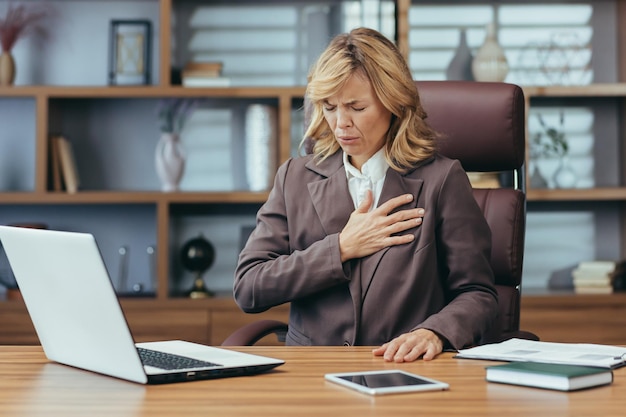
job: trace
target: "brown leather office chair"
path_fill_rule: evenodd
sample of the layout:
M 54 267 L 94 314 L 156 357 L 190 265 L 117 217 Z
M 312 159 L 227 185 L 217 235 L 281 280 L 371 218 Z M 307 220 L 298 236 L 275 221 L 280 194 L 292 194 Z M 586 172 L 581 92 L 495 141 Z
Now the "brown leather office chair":
M 523 169 L 525 160 L 525 104 L 522 88 L 513 84 L 458 81 L 417 81 L 417 85 L 423 106 L 428 114 L 428 124 L 443 134 L 439 151 L 446 156 L 460 160 L 467 172 L 511 172 L 513 186 L 490 189 L 474 189 L 474 195 L 492 231 L 492 246 L 491 261 L 499 298 L 499 319 L 496 326 L 481 343 L 495 342 L 514 337 L 538 340 L 536 335 L 520 330 L 520 289 L 522 273 L 525 234 L 526 204 Z M 260 320 L 237 330 L 222 343 L 227 346 L 252 345 L 265 336 L 275 333 L 283 340 L 288 326 L 283 322 L 272 320 Z

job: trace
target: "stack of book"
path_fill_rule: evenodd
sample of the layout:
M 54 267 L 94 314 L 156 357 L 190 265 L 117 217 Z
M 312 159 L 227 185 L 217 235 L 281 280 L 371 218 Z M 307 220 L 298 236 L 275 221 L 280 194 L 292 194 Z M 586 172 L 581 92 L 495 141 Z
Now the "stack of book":
M 586 261 L 579 263 L 577 267 L 572 271 L 572 275 L 574 287 L 576 293 L 591 293 L 608 294 L 613 293 L 616 281 L 622 281 L 626 273 L 626 263 L 623 261 L 599 261 Z
M 193 62 L 193 61 L 186 64 L 182 71 L 182 85 L 188 87 L 226 87 L 230 86 L 230 79 L 222 76 L 222 70 L 223 64 L 220 62 Z

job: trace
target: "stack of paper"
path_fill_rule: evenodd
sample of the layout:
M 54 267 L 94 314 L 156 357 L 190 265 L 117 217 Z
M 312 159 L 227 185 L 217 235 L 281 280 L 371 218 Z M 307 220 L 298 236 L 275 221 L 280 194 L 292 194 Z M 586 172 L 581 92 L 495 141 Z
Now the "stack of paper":
M 459 358 L 521 362 L 534 362 L 588 366 L 606 368 L 616 368 L 626 365 L 626 348 L 617 346 L 594 344 L 566 343 L 544 342 L 513 338 L 500 343 L 483 345 L 472 348 L 460 350 L 455 357 Z

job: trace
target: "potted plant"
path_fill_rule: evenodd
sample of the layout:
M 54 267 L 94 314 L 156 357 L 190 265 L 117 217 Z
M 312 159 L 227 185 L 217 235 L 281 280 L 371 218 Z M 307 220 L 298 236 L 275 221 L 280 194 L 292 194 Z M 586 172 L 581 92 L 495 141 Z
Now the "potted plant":
M 531 159 L 535 160 L 542 157 L 547 158 L 558 158 L 558 166 L 552 178 L 555 184 L 559 188 L 571 188 L 575 186 L 577 180 L 576 175 L 572 168 L 570 167 L 567 159 L 569 148 L 564 129 L 564 114 L 561 110 L 559 118 L 559 127 L 557 128 L 548 125 L 543 118 L 541 114 L 536 115 L 542 130 L 534 134 L 531 138 Z M 531 186 L 536 186 L 541 183 L 540 175 L 535 165 L 531 174 Z M 545 179 L 542 184 L 545 184 Z
M 157 115 L 161 132 L 166 133 L 180 134 L 186 122 L 197 106 L 198 104 L 198 99 L 175 98 L 173 99 L 163 99 L 159 101 L 157 109 Z
M 28 35 L 33 32 L 38 32 L 43 33 L 43 28 L 38 25 L 42 20 L 50 15 L 51 10 L 48 4 L 37 3 L 13 5 L 13 2 L 9 2 L 4 18 L 0 18 L 0 45 L 3 51 L 0 55 L 0 85 L 12 85 L 15 77 L 15 63 L 12 54 L 12 50 L 18 40 Z

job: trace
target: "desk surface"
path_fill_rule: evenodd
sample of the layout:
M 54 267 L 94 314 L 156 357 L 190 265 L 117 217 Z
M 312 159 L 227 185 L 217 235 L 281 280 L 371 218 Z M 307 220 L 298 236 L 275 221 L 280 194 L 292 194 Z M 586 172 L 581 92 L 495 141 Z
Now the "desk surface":
M 237 350 L 285 359 L 285 365 L 261 375 L 151 386 L 144 386 L 52 363 L 47 360 L 38 346 L 1 346 L 0 351 L 0 416 L 114 416 L 118 417 L 137 416 L 323 416 L 483 416 L 494 415 L 511 417 L 522 416 L 623 416 L 626 411 L 626 368 L 616 370 L 613 385 L 569 393 L 489 383 L 484 380 L 484 367 L 492 362 L 455 359 L 448 353 L 431 362 L 420 361 L 404 364 L 387 363 L 372 355 L 368 347 L 245 347 Z M 374 397 L 358 393 L 325 381 L 324 373 L 384 369 L 397 368 L 450 383 L 450 391 L 398 394 Z

